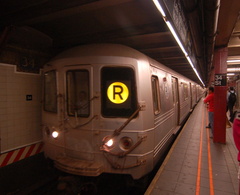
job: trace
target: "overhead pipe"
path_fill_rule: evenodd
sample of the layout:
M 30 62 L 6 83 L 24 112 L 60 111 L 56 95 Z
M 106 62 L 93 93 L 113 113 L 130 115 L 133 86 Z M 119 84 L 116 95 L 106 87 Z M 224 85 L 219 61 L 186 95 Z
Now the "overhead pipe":
M 203 60 L 203 66 L 204 70 L 205 82 L 208 83 L 208 69 L 207 56 L 206 58 L 207 54 L 206 43 L 205 30 L 206 26 L 205 28 L 204 12 L 204 8 L 203 1 L 205 0 L 200 0 L 201 8 L 200 7 L 201 11 L 201 18 L 203 35 L 203 57 L 204 55 Z
M 200 66 L 200 70 L 206 79 L 208 78 L 212 68 L 214 48 L 217 32 L 218 19 L 220 7 L 220 0 L 190 0 L 188 1 L 182 1 L 183 5 L 184 5 L 185 11 L 188 17 L 190 30 L 193 38 L 194 49 L 195 49 L 197 59 Z M 202 21 L 202 24 L 198 23 L 198 21 Z M 200 9 L 203 12 L 199 14 Z M 202 15 L 202 18 L 199 16 Z M 206 73 L 206 75 L 203 74 Z
M 218 21 L 220 6 L 220 0 L 204 0 L 204 18 L 206 33 L 205 32 L 207 51 L 206 49 L 207 63 L 206 61 L 207 65 L 208 78 L 210 78 L 211 71 L 213 67 L 213 58 L 215 42 L 217 34 L 217 29 Z M 213 20 L 210 19 L 213 18 Z
M 202 44 L 201 35 L 202 37 L 201 31 L 202 33 L 201 24 L 197 22 L 200 21 L 199 16 L 199 12 L 198 12 L 200 7 L 198 1 L 190 0 L 192 1 L 183 1 L 184 9 L 185 13 L 187 14 L 187 18 L 189 22 L 189 26 L 191 31 L 191 33 L 193 37 L 193 41 L 195 48 L 197 57 L 201 57 L 202 55 Z
M 201 17 L 201 5 L 199 0 L 192 0 L 188 1 L 182 1 L 185 13 L 189 23 L 189 27 L 191 34 L 196 58 L 198 63 L 198 67 L 199 71 L 204 79 L 205 81 L 206 79 L 206 75 L 204 74 L 206 71 L 204 68 L 204 58 L 205 60 L 204 51 L 204 41 L 203 30 L 204 28 L 201 22 L 202 18 Z

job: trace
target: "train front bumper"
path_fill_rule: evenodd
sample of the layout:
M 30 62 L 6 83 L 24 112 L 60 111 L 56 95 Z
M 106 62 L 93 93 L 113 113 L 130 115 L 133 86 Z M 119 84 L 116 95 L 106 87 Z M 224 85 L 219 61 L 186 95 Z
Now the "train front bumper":
M 55 167 L 58 169 L 71 174 L 86 176 L 99 176 L 103 171 L 103 167 L 101 164 L 94 162 L 89 162 L 68 157 L 62 157 L 55 160 Z

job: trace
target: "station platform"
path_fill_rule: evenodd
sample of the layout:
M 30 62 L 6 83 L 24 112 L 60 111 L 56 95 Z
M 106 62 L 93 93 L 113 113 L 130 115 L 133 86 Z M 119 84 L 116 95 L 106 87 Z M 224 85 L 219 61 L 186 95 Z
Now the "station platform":
M 209 131 L 206 127 L 208 123 L 208 115 L 207 110 L 202 100 L 201 100 L 196 106 L 172 147 L 157 173 L 145 193 L 145 195 L 215 195 L 239 195 L 239 187 L 238 172 L 239 164 L 237 160 L 237 149 L 235 146 L 232 134 L 232 127 L 226 127 L 226 144 L 214 143 L 212 139 L 209 136 Z

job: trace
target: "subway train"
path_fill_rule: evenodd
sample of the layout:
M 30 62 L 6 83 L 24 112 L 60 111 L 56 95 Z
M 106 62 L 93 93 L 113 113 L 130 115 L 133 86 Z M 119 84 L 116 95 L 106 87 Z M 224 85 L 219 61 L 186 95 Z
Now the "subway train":
M 186 118 L 202 96 L 203 90 L 201 86 L 140 52 L 127 46 L 116 44 L 90 44 L 69 49 L 61 53 L 47 63 L 44 68 L 43 110 L 42 114 L 44 150 L 45 156 L 53 161 L 56 168 L 64 172 L 76 175 L 89 176 L 98 176 L 104 173 L 123 174 L 130 175 L 134 179 L 138 179 L 151 172 L 162 156 L 163 152 L 169 141 L 178 131 Z

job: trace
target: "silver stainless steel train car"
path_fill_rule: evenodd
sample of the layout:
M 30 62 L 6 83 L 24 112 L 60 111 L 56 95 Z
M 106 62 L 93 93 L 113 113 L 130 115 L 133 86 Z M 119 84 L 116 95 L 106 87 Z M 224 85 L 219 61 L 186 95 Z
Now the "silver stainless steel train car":
M 70 49 L 60 54 L 44 66 L 44 102 L 42 118 L 43 123 L 44 154 L 54 161 L 57 168 L 65 172 L 78 175 L 95 176 L 105 173 L 129 174 L 135 179 L 140 178 L 151 171 L 159 160 L 168 141 L 179 129 L 182 123 L 196 104 L 202 94 L 201 87 L 197 84 L 139 52 L 131 48 L 122 45 L 108 44 L 93 44 Z

